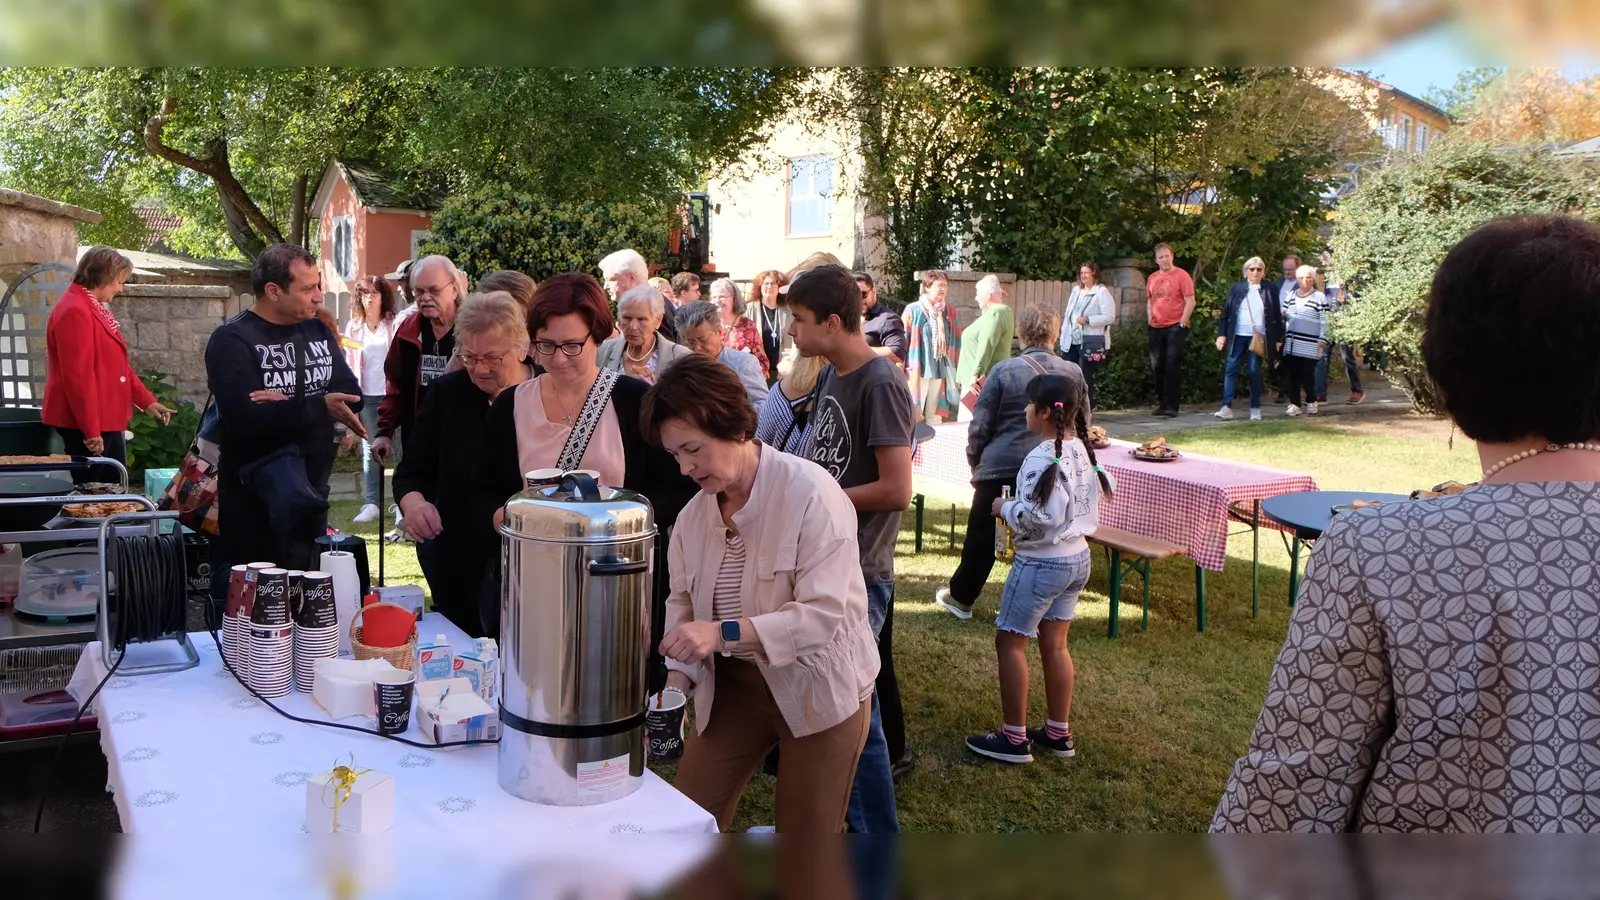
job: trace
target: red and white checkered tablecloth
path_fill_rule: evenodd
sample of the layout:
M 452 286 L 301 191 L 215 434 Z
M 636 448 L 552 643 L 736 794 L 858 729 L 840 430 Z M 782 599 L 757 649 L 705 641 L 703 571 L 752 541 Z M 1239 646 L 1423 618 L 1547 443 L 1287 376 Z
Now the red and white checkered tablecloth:
M 1100 520 L 1103 524 L 1182 547 L 1186 555 L 1205 570 L 1222 571 L 1226 559 L 1230 503 L 1265 499 L 1275 495 L 1317 489 L 1314 479 L 1306 474 L 1186 453 L 1178 461 L 1163 463 L 1141 462 L 1128 455 L 1135 444 L 1114 440 L 1111 448 L 1097 453 L 1099 461 L 1116 478 L 1116 498 L 1101 503 Z M 921 446 L 913 460 L 913 477 L 969 486 L 972 473 L 965 459 L 966 423 L 952 423 L 935 427 L 936 435 Z M 1263 527 L 1274 527 L 1270 520 L 1263 520 Z

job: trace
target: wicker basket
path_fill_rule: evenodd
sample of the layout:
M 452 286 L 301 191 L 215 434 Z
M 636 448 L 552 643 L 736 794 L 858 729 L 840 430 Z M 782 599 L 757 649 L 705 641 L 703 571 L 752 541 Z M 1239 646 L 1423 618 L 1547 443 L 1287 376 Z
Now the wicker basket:
M 409 671 L 413 669 L 418 639 L 418 629 L 414 623 L 406 643 L 399 647 L 388 648 L 367 646 L 362 641 L 362 631 L 360 621 L 365 611 L 370 608 L 387 606 L 411 614 L 411 610 L 393 603 L 380 602 L 360 607 L 350 622 L 351 647 L 355 659 L 384 659 L 396 668 Z

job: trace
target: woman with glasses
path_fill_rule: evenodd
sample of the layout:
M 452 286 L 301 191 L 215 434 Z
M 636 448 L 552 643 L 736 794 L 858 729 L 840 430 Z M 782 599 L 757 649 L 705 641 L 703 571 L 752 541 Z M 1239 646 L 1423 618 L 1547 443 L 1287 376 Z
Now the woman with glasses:
M 636 491 L 650 500 L 663 540 L 678 513 L 696 491 L 696 485 L 682 475 L 670 454 L 647 443 L 640 432 L 640 409 L 648 384 L 597 364 L 598 347 L 614 333 L 614 323 L 604 288 L 588 274 L 566 273 L 541 283 L 527 318 L 534 362 L 543 373 L 501 393 L 489 412 L 479 471 L 483 473 L 477 492 L 481 520 L 497 524 L 502 505 L 524 486 L 526 473 L 541 469 L 598 471 L 600 484 Z M 484 627 L 491 632 L 498 630 L 498 601 L 483 605 Z M 659 602 L 665 603 L 665 565 L 658 565 Z M 656 690 L 665 676 L 664 669 L 651 671 Z
M 406 452 L 397 465 L 393 480 L 408 537 L 417 542 L 418 557 L 436 609 L 472 637 L 486 636 L 479 609 L 479 591 L 498 542 L 487 518 L 476 515 L 472 480 L 482 455 L 490 405 L 504 391 L 528 380 L 534 374 L 528 360 L 529 341 L 524 309 L 509 292 L 495 292 L 470 295 L 455 314 L 455 333 L 462 369 L 440 376 L 430 387 L 415 418 Z
M 1275 368 L 1282 348 L 1283 323 L 1275 288 L 1264 282 L 1265 264 L 1261 257 L 1253 257 L 1244 264 L 1244 280 L 1232 284 L 1218 324 L 1217 350 L 1226 354 L 1224 386 L 1221 406 L 1214 416 L 1227 421 L 1236 418 L 1232 409 L 1239 367 L 1248 359 L 1250 386 L 1250 420 L 1261 420 L 1262 366 L 1263 357 L 1251 348 L 1256 343 Z
M 762 378 L 766 379 L 770 371 L 770 365 L 761 335 L 756 326 L 746 315 L 746 303 L 737 286 L 730 278 L 720 278 L 713 282 L 709 291 L 710 301 L 718 310 L 725 343 L 728 348 L 745 351 L 754 357 L 759 366 Z

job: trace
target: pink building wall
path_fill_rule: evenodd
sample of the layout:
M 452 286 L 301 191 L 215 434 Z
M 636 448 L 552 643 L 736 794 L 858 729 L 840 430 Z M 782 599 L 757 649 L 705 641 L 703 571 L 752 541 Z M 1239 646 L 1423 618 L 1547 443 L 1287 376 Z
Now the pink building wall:
M 341 175 L 334 185 L 327 208 L 319 222 L 319 267 L 322 275 L 324 291 L 336 295 L 350 292 L 351 286 L 335 272 L 333 257 L 333 230 L 335 217 L 352 216 L 353 227 L 354 273 L 357 278 L 367 275 L 383 275 L 396 270 L 400 263 L 412 258 L 412 231 L 425 231 L 431 228 L 431 216 L 399 212 L 370 212 L 361 206 L 345 178 Z

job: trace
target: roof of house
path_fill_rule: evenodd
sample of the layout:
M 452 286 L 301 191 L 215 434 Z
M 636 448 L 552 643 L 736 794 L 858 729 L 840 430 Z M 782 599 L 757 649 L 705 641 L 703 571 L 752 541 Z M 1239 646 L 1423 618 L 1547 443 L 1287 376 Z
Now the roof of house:
M 119 249 L 118 251 L 134 265 L 134 275 L 147 276 L 160 276 L 170 273 L 183 273 L 187 274 L 211 272 L 231 274 L 250 272 L 249 264 L 231 260 L 209 259 L 198 259 L 175 254 L 150 252 L 139 250 Z M 80 258 L 92 245 L 80 245 L 77 250 Z
M 1456 118 L 1446 111 L 1429 102 L 1408 93 L 1363 72 L 1347 69 L 1339 68 L 1332 71 L 1340 75 L 1367 83 L 1398 98 L 1408 101 L 1436 114 L 1451 122 L 1455 122 Z
M 342 174 L 361 205 L 368 210 L 400 210 L 422 212 L 430 212 L 439 208 L 443 199 L 430 192 L 420 189 L 403 176 L 384 170 L 374 162 L 362 159 L 340 158 L 332 161 L 324 175 L 313 204 L 314 215 L 321 218 L 332 195 L 333 187 L 338 177 Z
M 1569 156 L 1587 159 L 1600 159 L 1600 135 L 1565 147 L 1555 152 L 1556 156 Z
M 139 249 L 146 251 L 171 251 L 166 241 L 185 221 L 179 216 L 155 208 L 135 207 L 134 212 L 143 222 L 146 228 L 146 236 Z

